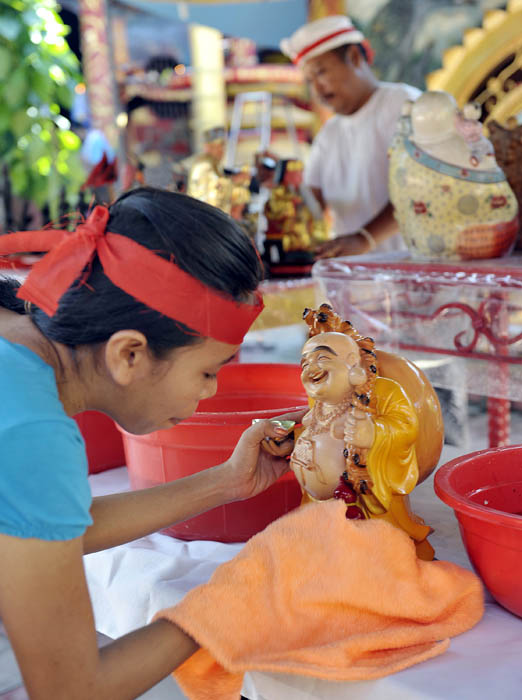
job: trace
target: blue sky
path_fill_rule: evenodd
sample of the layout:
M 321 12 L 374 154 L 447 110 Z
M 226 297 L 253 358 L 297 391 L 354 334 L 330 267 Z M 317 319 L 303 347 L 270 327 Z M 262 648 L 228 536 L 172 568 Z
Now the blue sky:
M 199 3 L 151 2 L 145 0 L 124 0 L 124 4 L 137 7 L 169 20 L 173 23 L 186 21 L 215 27 L 225 34 L 250 38 L 256 42 L 258 47 L 277 48 L 280 40 L 290 34 L 306 21 L 308 0 L 265 0 L 261 2 L 214 3 L 210 4 Z

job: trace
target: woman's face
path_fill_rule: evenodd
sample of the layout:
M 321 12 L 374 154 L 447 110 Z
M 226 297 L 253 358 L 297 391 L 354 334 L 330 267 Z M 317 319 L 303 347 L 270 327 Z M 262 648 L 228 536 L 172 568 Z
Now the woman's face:
M 151 358 L 149 374 L 126 387 L 126 403 L 117 409 L 118 416 L 112 416 L 127 431 L 136 434 L 145 434 L 157 430 L 168 429 L 189 417 L 196 411 L 199 401 L 214 395 L 217 389 L 217 374 L 222 366 L 233 359 L 240 345 L 230 345 L 209 338 L 201 342 L 173 350 L 167 358 L 160 360 Z

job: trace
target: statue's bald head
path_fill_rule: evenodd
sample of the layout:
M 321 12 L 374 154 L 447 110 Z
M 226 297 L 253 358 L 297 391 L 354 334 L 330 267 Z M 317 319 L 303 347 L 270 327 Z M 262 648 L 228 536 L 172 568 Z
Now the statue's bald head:
M 320 347 L 325 348 L 340 359 L 345 361 L 350 367 L 358 362 L 360 357 L 359 348 L 355 340 L 347 335 L 337 332 L 324 332 L 314 336 L 307 341 L 303 347 L 302 352 L 302 357 L 306 354 L 314 352 Z

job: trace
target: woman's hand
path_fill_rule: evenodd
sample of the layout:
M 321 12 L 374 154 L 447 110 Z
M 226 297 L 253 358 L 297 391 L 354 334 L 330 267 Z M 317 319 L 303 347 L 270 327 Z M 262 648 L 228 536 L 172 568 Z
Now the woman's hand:
M 254 496 L 266 489 L 288 470 L 288 463 L 285 458 L 293 449 L 294 441 L 290 438 L 284 439 L 292 429 L 286 430 L 267 420 L 259 420 L 243 433 L 233 453 L 223 466 L 226 471 L 226 479 L 230 486 L 231 500 L 243 500 Z M 298 411 L 278 416 L 273 420 L 289 420 L 299 424 L 308 409 Z M 280 445 L 273 441 L 281 441 Z
M 360 255 L 369 252 L 371 247 L 369 242 L 360 234 L 355 233 L 351 234 L 346 234 L 342 235 L 318 245 L 314 251 L 314 255 L 316 259 L 337 257 L 351 255 Z

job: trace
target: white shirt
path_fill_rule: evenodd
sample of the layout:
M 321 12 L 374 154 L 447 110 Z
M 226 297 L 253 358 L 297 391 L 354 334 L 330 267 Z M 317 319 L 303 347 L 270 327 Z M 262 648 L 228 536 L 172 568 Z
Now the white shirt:
M 315 138 L 305 167 L 304 182 L 309 187 L 320 188 L 325 202 L 333 215 L 335 235 L 352 233 L 372 220 L 389 202 L 388 183 L 388 166 L 387 151 L 392 139 L 403 102 L 407 99 L 415 100 L 422 92 L 416 88 L 406 84 L 381 82 L 369 99 L 358 111 L 351 115 L 334 115 L 324 125 Z

